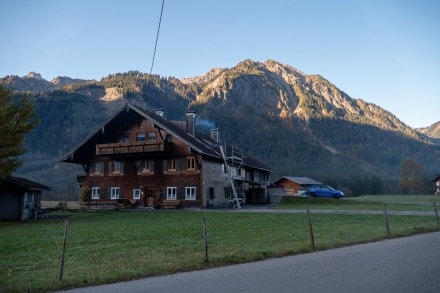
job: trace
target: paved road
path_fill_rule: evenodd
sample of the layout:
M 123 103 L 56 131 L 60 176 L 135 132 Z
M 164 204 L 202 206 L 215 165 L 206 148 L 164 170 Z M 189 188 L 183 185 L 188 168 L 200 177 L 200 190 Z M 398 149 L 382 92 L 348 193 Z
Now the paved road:
M 81 293 L 90 292 L 96 293 L 105 292 L 189 292 L 193 293 L 204 292 L 214 293 L 219 292 L 312 292 L 440 292 L 440 232 L 433 233 L 403 238 L 383 241 L 276 259 L 199 271 L 190 272 L 107 285 L 78 289 L 68 291 Z

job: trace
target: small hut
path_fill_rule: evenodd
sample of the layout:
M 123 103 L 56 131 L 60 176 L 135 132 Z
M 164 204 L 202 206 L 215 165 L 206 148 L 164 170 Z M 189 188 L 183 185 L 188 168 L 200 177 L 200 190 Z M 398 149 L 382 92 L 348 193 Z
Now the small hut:
M 27 179 L 18 177 L 8 176 L 0 181 L 0 220 L 24 220 L 36 218 L 41 210 L 41 203 L 40 205 L 42 191 L 50 191 L 49 187 Z

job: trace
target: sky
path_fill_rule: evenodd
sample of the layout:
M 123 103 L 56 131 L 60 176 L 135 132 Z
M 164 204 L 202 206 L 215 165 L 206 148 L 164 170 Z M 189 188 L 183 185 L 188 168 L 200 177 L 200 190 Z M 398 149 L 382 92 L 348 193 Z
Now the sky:
M 433 0 L 237 0 L 165 0 L 155 58 L 152 73 L 166 77 L 171 76 L 179 78 L 201 76 L 214 67 L 230 68 L 247 59 L 262 62 L 271 59 L 291 66 L 307 74 L 319 74 L 353 98 L 360 98 L 367 102 L 375 104 L 394 114 L 410 127 L 426 127 L 440 120 L 440 1 Z M 133 70 L 150 73 L 163 0 L 0 0 L 0 77 L 11 75 L 25 76 L 30 71 L 40 73 L 47 81 L 59 76 L 98 80 L 110 74 Z

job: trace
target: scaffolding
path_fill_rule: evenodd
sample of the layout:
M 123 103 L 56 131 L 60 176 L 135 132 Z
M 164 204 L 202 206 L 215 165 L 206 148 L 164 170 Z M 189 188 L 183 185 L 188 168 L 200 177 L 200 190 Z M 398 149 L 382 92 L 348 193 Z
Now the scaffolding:
M 226 144 L 224 145 L 220 144 L 220 149 L 223 159 L 225 168 L 224 169 L 226 179 L 229 183 L 231 187 L 232 193 L 232 206 L 239 209 L 245 204 L 246 200 L 243 187 L 243 180 L 245 176 L 245 172 L 243 166 L 243 159 L 244 155 L 242 150 L 236 147 L 232 146 L 229 147 L 230 151 L 228 152 Z M 239 184 L 241 181 L 241 187 Z

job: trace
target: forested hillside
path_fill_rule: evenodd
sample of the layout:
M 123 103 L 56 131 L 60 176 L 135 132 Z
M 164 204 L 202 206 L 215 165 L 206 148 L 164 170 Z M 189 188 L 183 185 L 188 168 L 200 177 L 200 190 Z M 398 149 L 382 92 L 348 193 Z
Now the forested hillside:
M 63 78 L 64 82 L 35 80 L 31 77 L 21 78 L 9 76 L 1 81 L 18 95 L 26 91 L 34 100 L 41 123 L 26 139 L 27 154 L 23 158 L 25 163 L 18 173 L 53 187 L 54 195 L 62 197 L 76 193 L 76 175 L 84 173 L 81 168 L 59 163 L 60 157 L 81 142 L 108 117 L 126 102 L 132 102 L 151 110 L 162 108 L 169 119 L 183 119 L 186 110 L 196 110 L 199 131 L 205 132 L 214 127 L 221 127 L 223 141 L 238 146 L 266 163 L 277 171 L 272 177 L 283 176 L 307 176 L 345 189 L 352 194 L 367 193 L 398 192 L 399 165 L 406 158 L 410 158 L 422 164 L 427 188 L 429 189 L 431 177 L 440 172 L 440 148 L 430 137 L 407 126 L 391 113 L 373 104 L 357 99 L 353 99 L 319 75 L 307 75 L 292 67 L 270 60 L 263 63 L 246 60 L 232 68 L 212 70 L 203 76 L 181 80 L 171 77 L 163 77 L 135 72 L 112 74 L 98 81 L 86 81 Z M 33 91 L 32 84 L 39 85 Z

